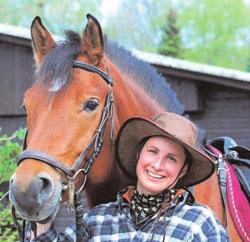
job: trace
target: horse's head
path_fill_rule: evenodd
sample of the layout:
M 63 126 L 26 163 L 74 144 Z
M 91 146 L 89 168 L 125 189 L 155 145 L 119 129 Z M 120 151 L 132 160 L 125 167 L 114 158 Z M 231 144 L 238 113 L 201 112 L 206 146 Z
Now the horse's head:
M 37 80 L 30 89 L 26 91 L 24 98 L 24 105 L 27 115 L 27 136 L 25 140 L 25 150 L 19 157 L 19 164 L 10 182 L 10 198 L 13 204 L 25 219 L 42 222 L 55 215 L 61 200 L 71 196 L 68 188 L 70 179 L 78 181 L 77 190 L 81 186 L 78 182 L 83 180 L 83 175 L 76 172 L 83 167 L 87 160 L 93 161 L 99 154 L 106 122 L 110 116 L 112 104 L 112 81 L 108 76 L 105 62 L 103 37 L 100 25 L 92 16 L 88 14 L 88 22 L 80 38 L 75 32 L 68 32 L 66 42 L 56 43 L 52 36 L 43 25 L 39 17 L 34 18 L 31 28 L 33 50 L 37 68 Z M 99 175 L 95 180 L 98 184 L 105 176 Z M 111 158 L 111 154 L 105 152 L 105 161 Z M 101 158 L 98 165 L 103 167 L 109 164 L 102 164 Z M 84 167 L 83 173 L 88 173 L 88 167 Z M 103 172 L 94 168 L 93 173 Z M 106 141 L 110 145 L 110 138 Z M 110 124 L 108 130 L 112 130 Z

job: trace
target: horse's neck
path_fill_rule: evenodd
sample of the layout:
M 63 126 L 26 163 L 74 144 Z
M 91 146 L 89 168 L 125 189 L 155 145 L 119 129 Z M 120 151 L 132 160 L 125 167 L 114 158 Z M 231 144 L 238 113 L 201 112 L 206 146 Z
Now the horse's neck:
M 119 120 L 123 122 L 128 118 L 132 116 L 141 116 L 150 118 L 156 114 L 164 111 L 164 108 L 159 105 L 144 89 L 144 88 L 140 86 L 133 80 L 125 76 L 116 76 L 118 77 L 113 79 L 115 83 L 114 87 L 115 107 L 118 112 Z
M 220 190 L 218 177 L 216 173 L 214 173 L 210 178 L 203 182 L 195 186 L 194 190 L 194 194 L 196 201 L 205 204 L 211 208 L 215 213 L 223 225 L 227 224 L 226 223 L 226 220 L 222 197 L 221 194 Z
M 205 204 L 212 209 L 224 227 L 227 227 L 227 230 L 229 234 L 231 240 L 234 242 L 242 241 L 238 232 L 237 231 L 236 227 L 233 222 L 232 217 L 229 210 L 227 205 L 223 205 L 223 201 L 220 188 L 218 175 L 217 175 L 215 171 L 214 173 L 210 178 L 194 187 L 194 194 L 196 201 L 202 203 L 200 204 Z

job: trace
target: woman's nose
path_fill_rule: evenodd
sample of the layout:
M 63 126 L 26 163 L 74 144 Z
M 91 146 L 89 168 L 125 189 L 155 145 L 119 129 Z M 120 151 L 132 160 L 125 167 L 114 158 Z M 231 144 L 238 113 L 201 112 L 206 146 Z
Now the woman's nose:
M 152 163 L 152 167 L 156 170 L 162 170 L 163 168 L 163 163 L 161 158 L 159 158 L 155 159 Z

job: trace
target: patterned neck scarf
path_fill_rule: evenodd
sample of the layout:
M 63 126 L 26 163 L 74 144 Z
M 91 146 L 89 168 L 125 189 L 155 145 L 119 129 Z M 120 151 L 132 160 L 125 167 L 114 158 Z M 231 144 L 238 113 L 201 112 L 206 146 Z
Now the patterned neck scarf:
M 147 195 L 140 193 L 136 190 L 134 191 L 131 199 L 130 208 L 130 212 L 133 219 L 136 225 L 140 227 L 147 219 L 148 218 L 152 216 L 161 208 L 163 204 L 169 203 L 174 197 L 176 193 L 176 190 L 172 189 L 167 189 L 169 190 L 166 190 L 162 193 L 155 195 Z

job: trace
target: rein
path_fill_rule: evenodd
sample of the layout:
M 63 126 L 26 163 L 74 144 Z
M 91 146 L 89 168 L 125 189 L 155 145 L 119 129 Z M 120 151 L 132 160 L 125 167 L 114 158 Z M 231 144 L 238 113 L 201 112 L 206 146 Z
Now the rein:
M 21 164 L 25 159 L 34 159 L 45 163 L 55 168 L 66 175 L 68 179 L 69 204 L 69 208 L 71 209 L 75 208 L 76 224 L 76 241 L 78 242 L 82 241 L 83 235 L 81 234 L 83 223 L 82 219 L 83 215 L 83 206 L 80 193 L 84 187 L 86 183 L 87 176 L 89 172 L 91 167 L 97 158 L 101 150 L 103 143 L 103 136 L 107 121 L 111 118 L 111 139 L 114 143 L 114 111 L 113 102 L 114 104 L 112 85 L 113 87 L 113 81 L 109 74 L 103 71 L 97 67 L 83 62 L 82 61 L 74 60 L 72 67 L 74 68 L 78 68 L 86 70 L 97 74 L 104 79 L 109 86 L 110 86 L 110 90 L 106 98 L 106 102 L 102 112 L 101 120 L 95 132 L 95 133 L 86 147 L 75 160 L 72 167 L 69 167 L 65 165 L 60 161 L 46 153 L 38 150 L 26 150 L 26 143 L 27 133 L 24 140 L 23 150 L 24 149 L 17 159 L 17 166 Z M 19 238 L 22 242 L 24 238 L 25 228 L 17 222 L 17 217 L 15 212 L 15 208 L 13 206 L 13 216 L 14 222 L 18 230 Z M 81 172 L 84 176 L 84 181 L 80 188 L 76 191 L 75 183 L 75 179 Z M 83 167 L 83 163 L 89 153 L 91 147 L 93 151 L 90 157 L 86 162 Z M 34 227 L 33 231 L 36 236 L 36 229 L 35 222 L 31 222 L 32 227 Z

